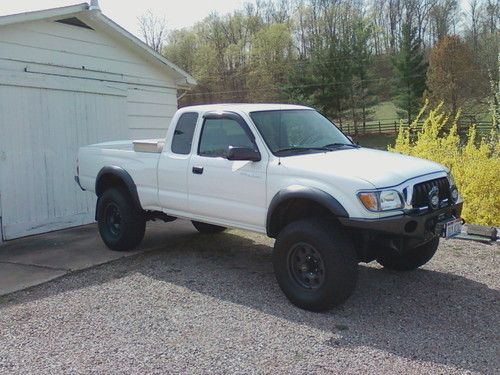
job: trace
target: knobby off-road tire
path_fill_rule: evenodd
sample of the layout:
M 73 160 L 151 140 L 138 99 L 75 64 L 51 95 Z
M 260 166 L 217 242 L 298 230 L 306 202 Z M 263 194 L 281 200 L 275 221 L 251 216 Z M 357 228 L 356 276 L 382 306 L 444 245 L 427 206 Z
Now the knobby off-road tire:
M 273 264 L 275 273 L 279 286 L 290 301 L 295 305 L 306 310 L 317 311 L 327 310 L 342 303 L 351 295 L 355 288 L 358 276 L 358 261 L 354 246 L 339 226 L 329 220 L 318 218 L 295 221 L 286 226 L 279 234 L 275 243 L 273 254 Z
M 119 251 L 128 251 L 132 250 L 138 246 L 144 238 L 146 222 L 145 215 L 133 205 L 130 195 L 122 189 L 118 188 L 110 188 L 100 197 L 98 207 L 98 225 L 100 234 L 103 241 L 109 249 Z
M 196 221 L 192 221 L 193 226 L 201 233 L 204 234 L 210 234 L 219 233 L 224 231 L 227 229 L 226 227 L 209 224 Z
M 399 252 L 393 249 L 381 249 L 377 257 L 377 262 L 387 269 L 399 271 L 409 271 L 417 269 L 432 259 L 437 250 L 439 243 L 439 237 L 436 237 L 424 244 L 407 251 Z

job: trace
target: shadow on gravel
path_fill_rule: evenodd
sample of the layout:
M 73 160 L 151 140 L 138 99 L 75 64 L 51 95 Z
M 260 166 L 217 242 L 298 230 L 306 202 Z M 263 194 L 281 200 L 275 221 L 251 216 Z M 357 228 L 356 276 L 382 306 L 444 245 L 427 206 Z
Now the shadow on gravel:
M 271 248 L 230 233 L 214 237 L 200 236 L 201 242 L 186 255 L 191 261 L 176 262 L 172 267 L 171 249 L 167 249 L 155 255 L 155 260 L 140 271 L 148 276 L 166 282 L 175 284 L 212 297 L 253 308 L 268 314 L 332 333 L 332 338 L 323 344 L 335 347 L 358 347 L 367 346 L 394 353 L 398 356 L 454 366 L 469 370 L 487 372 L 498 367 L 498 328 L 500 324 L 499 305 L 500 293 L 481 283 L 456 275 L 428 270 L 419 270 L 407 273 L 397 273 L 361 265 L 357 290 L 344 306 L 322 314 L 307 312 L 292 306 L 280 291 L 275 280 L 271 263 Z
M 230 232 L 214 236 L 192 235 L 184 234 L 175 239 L 169 238 L 168 245 L 159 245 L 155 251 L 115 262 L 75 274 L 12 296 L 7 304 L 0 304 L 0 309 L 12 304 L 22 303 L 71 290 L 100 284 L 138 272 L 156 280 L 177 285 L 213 298 L 249 307 L 274 316 L 328 332 L 333 336 L 322 345 L 337 347 L 370 347 L 389 352 L 402 357 L 453 366 L 472 371 L 490 372 L 498 367 L 498 328 L 500 324 L 499 304 L 500 293 L 481 283 L 456 275 L 429 270 L 419 270 L 407 273 L 395 273 L 367 266 L 360 266 L 359 283 L 356 291 L 346 304 L 327 313 L 318 314 L 301 310 L 291 305 L 278 288 L 272 271 L 270 247 Z M 155 240 L 163 243 L 160 237 Z

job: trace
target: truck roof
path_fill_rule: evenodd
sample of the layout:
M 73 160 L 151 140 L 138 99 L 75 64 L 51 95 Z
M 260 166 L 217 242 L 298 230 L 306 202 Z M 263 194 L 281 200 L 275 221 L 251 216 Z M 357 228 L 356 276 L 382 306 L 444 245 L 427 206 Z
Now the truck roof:
M 179 110 L 184 111 L 182 112 L 189 111 L 205 112 L 210 111 L 229 111 L 249 113 L 254 112 L 260 111 L 281 110 L 308 109 L 312 109 L 312 108 L 300 105 L 284 104 L 246 103 L 222 103 L 218 104 L 200 105 L 184 107 Z

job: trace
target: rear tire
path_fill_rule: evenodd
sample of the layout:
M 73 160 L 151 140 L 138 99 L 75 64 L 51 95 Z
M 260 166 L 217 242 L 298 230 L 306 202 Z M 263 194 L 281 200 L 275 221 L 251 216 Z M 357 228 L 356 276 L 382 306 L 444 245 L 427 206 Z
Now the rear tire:
M 401 252 L 391 249 L 382 249 L 377 256 L 377 262 L 387 269 L 398 271 L 410 271 L 418 268 L 430 261 L 438 249 L 439 243 L 439 237 L 436 237 L 424 244 L 407 251 Z
M 228 228 L 221 226 L 214 225 L 212 224 L 204 223 L 196 221 L 192 221 L 193 226 L 197 229 L 197 231 L 203 234 L 211 234 L 220 233 L 226 230 Z
M 330 221 L 318 218 L 301 220 L 289 224 L 278 234 L 273 253 L 273 265 L 278 284 L 289 300 L 295 305 L 306 310 L 317 311 L 327 310 L 344 302 L 353 292 L 357 283 L 358 271 L 358 262 L 355 250 L 351 241 L 337 225 Z
M 137 247 L 141 242 L 144 237 L 145 232 L 146 220 L 145 215 L 133 205 L 130 195 L 122 189 L 116 188 L 110 188 L 103 193 L 99 200 L 97 209 L 98 211 L 98 225 L 100 234 L 103 241 L 109 249 L 119 251 L 130 251 Z

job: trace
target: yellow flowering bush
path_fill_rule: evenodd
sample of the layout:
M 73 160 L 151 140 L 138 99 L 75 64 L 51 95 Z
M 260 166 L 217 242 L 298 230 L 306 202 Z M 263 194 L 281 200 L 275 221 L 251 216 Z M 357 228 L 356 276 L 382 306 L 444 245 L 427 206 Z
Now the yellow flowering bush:
M 452 119 L 442 111 L 442 104 L 430 111 L 426 115 L 428 104 L 426 103 L 413 123 L 408 126 L 401 125 L 394 148 L 389 146 L 389 150 L 427 159 L 443 164 L 451 170 L 457 186 L 464 200 L 463 216 L 467 222 L 484 225 L 495 226 L 500 226 L 500 140 L 497 129 L 493 128 L 489 137 L 479 139 L 476 128 L 471 126 L 464 144 L 461 144 L 457 131 L 457 123 L 460 113 Z M 417 124 L 423 120 L 422 128 L 417 131 Z

